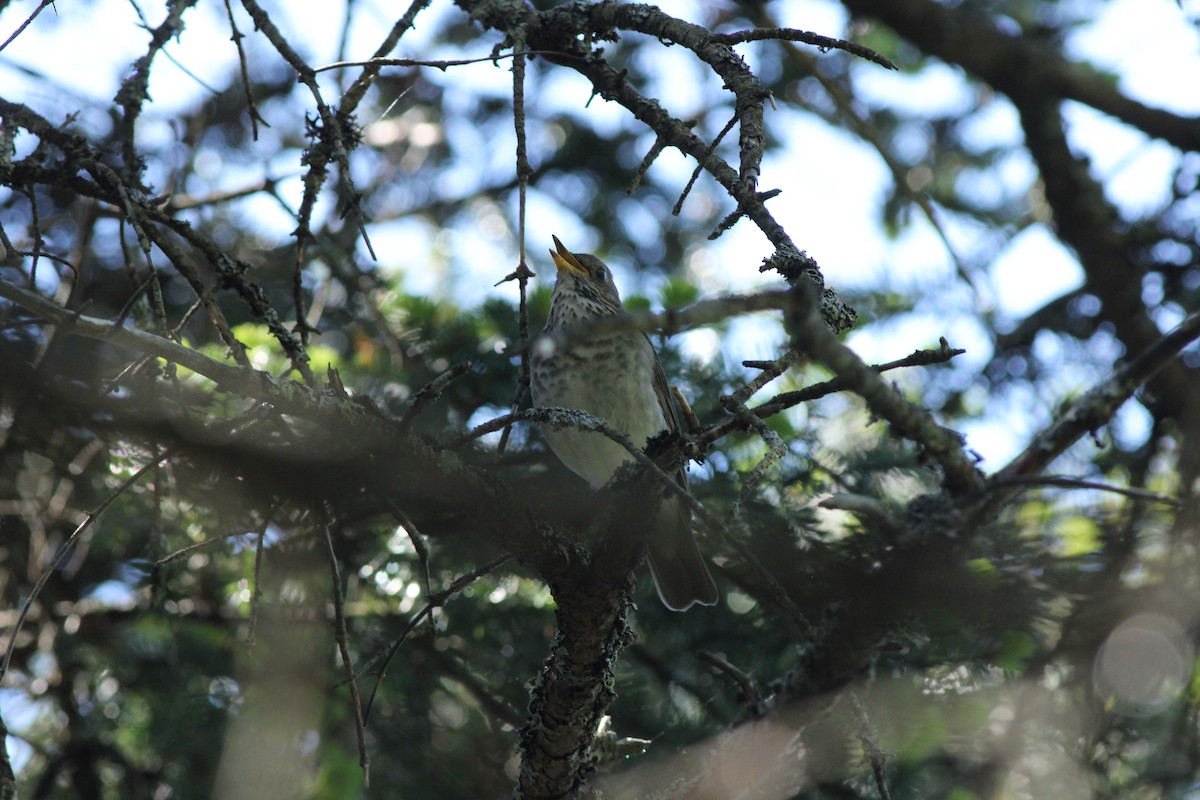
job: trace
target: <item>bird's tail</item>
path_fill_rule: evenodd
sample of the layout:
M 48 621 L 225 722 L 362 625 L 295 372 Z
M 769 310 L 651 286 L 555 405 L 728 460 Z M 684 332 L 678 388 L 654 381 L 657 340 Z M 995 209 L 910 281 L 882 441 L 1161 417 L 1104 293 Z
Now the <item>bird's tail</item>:
M 717 588 L 694 538 L 688 508 L 678 497 L 670 497 L 662 504 L 658 524 L 647 544 L 647 559 L 661 600 L 672 611 L 686 611 L 694 604 L 715 605 L 718 599 Z

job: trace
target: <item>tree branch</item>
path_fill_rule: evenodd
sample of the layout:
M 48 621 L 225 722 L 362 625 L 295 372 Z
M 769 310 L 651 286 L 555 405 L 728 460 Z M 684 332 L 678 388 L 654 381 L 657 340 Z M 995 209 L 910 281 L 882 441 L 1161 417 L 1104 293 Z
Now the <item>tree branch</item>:
M 798 313 L 787 315 L 785 322 L 794 347 L 801 349 L 819 362 L 824 364 L 847 384 L 847 389 L 861 396 L 872 413 L 887 421 L 897 434 L 918 444 L 924 452 L 941 466 L 947 488 L 955 495 L 970 495 L 978 493 L 984 486 L 982 476 L 972 458 L 966 453 L 962 436 L 937 424 L 930 412 L 905 400 L 896 389 L 836 338 L 825 326 L 813 303 L 801 304 Z M 807 286 L 795 289 L 813 294 Z
M 877 17 L 926 52 L 962 67 L 982 80 L 1011 96 L 1024 90 L 1028 76 L 1035 76 L 1039 91 L 1049 97 L 1079 101 L 1186 151 L 1200 151 L 1200 118 L 1187 117 L 1147 106 L 1122 94 L 1116 83 L 1089 65 L 1067 60 L 1058 47 L 1027 36 L 1014 36 L 1001 32 L 989 17 L 968 5 L 948 5 L 928 0 L 842 0 L 853 14 Z
M 1020 478 L 1040 471 L 1078 439 L 1108 423 L 1117 410 L 1140 387 L 1177 358 L 1182 349 L 1200 337 L 1200 314 L 1193 314 L 1152 346 L 1115 371 L 1112 376 L 1096 385 L 1062 411 L 1056 420 L 989 481 L 1004 496 L 1012 495 Z

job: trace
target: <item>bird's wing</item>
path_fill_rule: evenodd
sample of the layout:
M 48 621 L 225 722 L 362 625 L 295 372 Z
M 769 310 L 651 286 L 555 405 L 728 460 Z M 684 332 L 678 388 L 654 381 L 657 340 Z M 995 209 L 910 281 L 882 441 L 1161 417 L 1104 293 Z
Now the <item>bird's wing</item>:
M 670 432 L 675 433 L 681 432 L 680 416 L 660 359 L 657 354 L 650 339 L 643 334 L 646 341 L 654 353 L 653 368 L 654 373 L 653 378 L 655 392 Z M 687 482 L 685 465 L 681 465 L 676 476 L 680 484 L 686 488 Z

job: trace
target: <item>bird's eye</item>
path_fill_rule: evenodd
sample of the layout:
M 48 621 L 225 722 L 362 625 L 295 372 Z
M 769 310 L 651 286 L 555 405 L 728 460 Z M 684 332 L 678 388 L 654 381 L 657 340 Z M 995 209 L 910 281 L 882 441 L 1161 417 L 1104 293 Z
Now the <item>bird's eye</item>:
M 604 282 L 607 278 L 607 270 L 603 267 L 598 267 L 595 273 L 596 279 L 601 282 Z

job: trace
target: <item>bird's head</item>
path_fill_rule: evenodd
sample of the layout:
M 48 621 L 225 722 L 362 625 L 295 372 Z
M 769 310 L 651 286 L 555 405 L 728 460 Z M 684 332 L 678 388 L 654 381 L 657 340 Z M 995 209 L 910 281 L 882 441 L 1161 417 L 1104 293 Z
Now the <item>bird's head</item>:
M 621 302 L 610 268 L 599 258 L 591 254 L 577 254 L 569 251 L 555 235 L 553 236 L 556 249 L 549 252 L 558 271 L 553 298 L 553 304 L 566 303 L 579 307 L 578 312 L 580 316 L 620 313 L 622 309 Z

